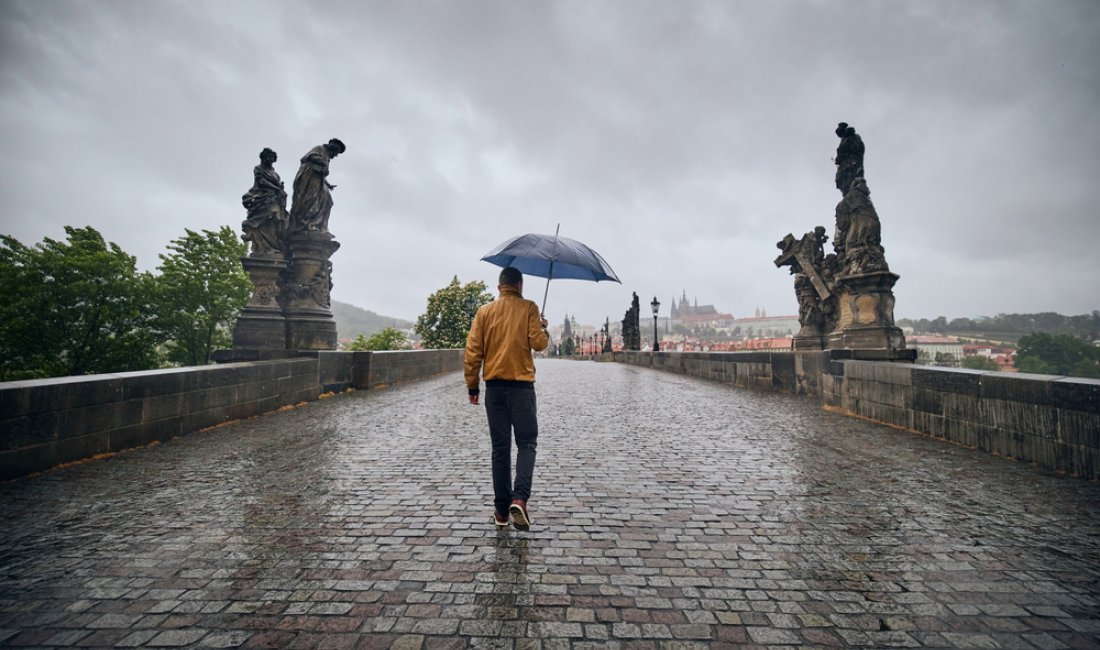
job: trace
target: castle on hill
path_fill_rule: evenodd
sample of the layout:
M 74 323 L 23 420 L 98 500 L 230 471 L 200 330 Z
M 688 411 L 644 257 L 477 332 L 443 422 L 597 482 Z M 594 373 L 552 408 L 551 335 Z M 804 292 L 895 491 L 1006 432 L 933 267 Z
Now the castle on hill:
M 689 303 L 685 289 L 678 303 L 675 298 L 671 301 L 670 325 L 678 324 L 691 328 L 701 327 L 722 328 L 731 327 L 734 319 L 732 315 L 727 313 L 719 313 L 713 305 L 699 305 L 696 297 L 694 304 Z
M 669 318 L 661 320 L 666 332 L 670 332 L 672 327 L 679 325 L 693 330 L 707 328 L 737 336 L 789 336 L 798 331 L 800 326 L 797 316 L 769 316 L 764 308 L 756 307 L 753 317 L 741 318 L 734 318 L 731 314 L 719 312 L 714 305 L 699 305 L 697 298 L 690 303 L 684 290 L 680 299 L 672 299 Z

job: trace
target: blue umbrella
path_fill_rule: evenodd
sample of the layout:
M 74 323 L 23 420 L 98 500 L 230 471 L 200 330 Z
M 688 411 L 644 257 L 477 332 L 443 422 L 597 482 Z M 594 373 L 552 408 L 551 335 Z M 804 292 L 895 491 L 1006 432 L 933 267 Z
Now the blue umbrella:
M 482 260 L 503 267 L 512 266 L 524 274 L 547 278 L 547 285 L 543 303 L 544 312 L 550 279 L 578 279 L 598 282 L 603 281 L 621 282 L 609 265 L 598 253 L 579 241 L 559 236 L 556 231 L 555 235 L 525 234 L 512 238 L 501 244 L 484 256 Z

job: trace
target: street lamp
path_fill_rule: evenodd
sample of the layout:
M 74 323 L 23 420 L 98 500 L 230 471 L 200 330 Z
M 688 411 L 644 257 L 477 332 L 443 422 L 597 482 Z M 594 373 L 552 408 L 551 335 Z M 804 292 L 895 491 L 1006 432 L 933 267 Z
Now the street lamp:
M 471 324 L 476 314 L 477 309 L 479 305 L 477 297 L 473 295 L 468 295 L 466 299 L 466 310 L 468 315 L 469 321 Z
M 654 320 L 654 339 L 653 352 L 659 352 L 660 350 L 658 336 L 658 315 L 660 303 L 655 295 L 650 305 L 651 306 Z

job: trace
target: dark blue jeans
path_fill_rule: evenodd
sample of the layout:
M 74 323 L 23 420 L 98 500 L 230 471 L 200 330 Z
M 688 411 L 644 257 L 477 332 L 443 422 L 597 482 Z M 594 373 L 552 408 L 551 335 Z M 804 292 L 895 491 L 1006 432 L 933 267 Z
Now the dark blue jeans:
M 538 433 L 536 398 L 533 384 L 518 382 L 486 382 L 485 404 L 490 431 L 492 450 L 491 458 L 494 493 L 494 503 L 497 513 L 507 516 L 509 504 L 515 499 L 529 500 L 531 494 Z M 515 481 L 513 486 L 511 471 L 511 445 L 513 430 L 517 449 Z

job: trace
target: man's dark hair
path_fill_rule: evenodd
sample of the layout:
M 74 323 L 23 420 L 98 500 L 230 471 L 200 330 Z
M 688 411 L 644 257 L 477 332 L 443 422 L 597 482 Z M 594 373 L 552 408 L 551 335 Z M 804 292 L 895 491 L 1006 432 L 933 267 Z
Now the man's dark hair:
M 522 282 L 523 278 L 522 273 L 517 269 L 513 267 L 506 267 L 501 272 L 499 276 L 499 285 L 517 286 Z

